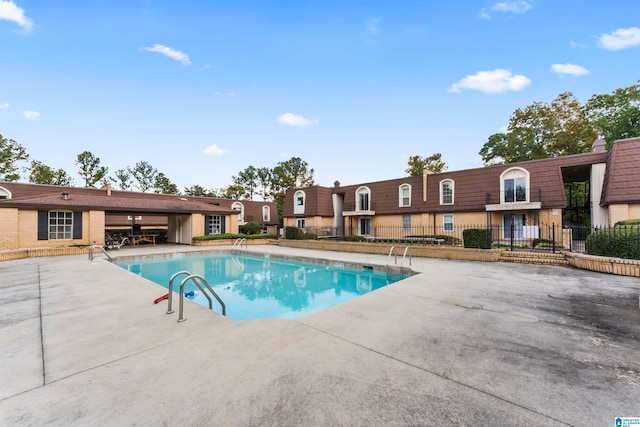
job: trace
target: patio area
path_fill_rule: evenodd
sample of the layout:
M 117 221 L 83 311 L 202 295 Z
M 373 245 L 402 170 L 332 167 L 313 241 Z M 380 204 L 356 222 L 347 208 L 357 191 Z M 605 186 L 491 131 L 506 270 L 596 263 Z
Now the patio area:
M 90 262 L 85 255 L 26 259 L 0 262 L 0 301 L 3 307 L 0 322 L 0 425 L 292 425 L 562 425 L 591 426 L 612 425 L 616 417 L 640 416 L 640 311 L 638 278 L 608 275 L 571 268 L 413 258 L 411 268 L 420 274 L 297 321 L 272 319 L 235 322 L 186 300 L 186 322 L 177 323 L 177 313 L 166 315 L 166 301 L 154 306 L 153 301 L 164 292 L 161 287 L 108 262 L 100 253 Z M 386 255 L 328 252 L 265 245 L 248 247 L 247 252 L 265 252 L 386 265 Z M 109 251 L 110 256 L 151 255 L 177 251 L 200 251 L 204 248 L 168 245 L 125 246 L 119 251 Z

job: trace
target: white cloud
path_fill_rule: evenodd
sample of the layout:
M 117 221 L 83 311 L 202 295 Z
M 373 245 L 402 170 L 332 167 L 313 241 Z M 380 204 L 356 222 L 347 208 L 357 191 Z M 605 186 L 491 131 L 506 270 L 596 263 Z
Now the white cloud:
M 277 119 L 279 123 L 287 125 L 292 126 L 304 127 L 312 124 L 316 124 L 319 122 L 316 120 L 311 120 L 306 118 L 302 116 L 296 115 L 292 113 L 285 113 L 280 116 Z
M 473 75 L 469 75 L 463 78 L 457 83 L 453 84 L 448 91 L 458 93 L 465 89 L 478 90 L 487 94 L 496 94 L 508 91 L 520 91 L 530 84 L 531 80 L 525 76 L 521 75 L 513 75 L 510 70 L 500 69 L 496 69 L 492 71 L 481 71 Z
M 380 30 L 379 27 L 381 20 L 380 18 L 372 18 L 365 22 L 365 30 L 367 34 L 372 35 L 378 34 Z
M 190 65 L 191 63 L 189 57 L 185 54 L 177 50 L 158 44 L 156 44 L 152 47 L 145 47 L 144 50 L 152 52 L 156 52 L 167 56 L 177 61 L 181 62 L 185 65 Z
M 28 110 L 23 112 L 24 117 L 28 119 L 36 119 L 40 117 L 40 113 L 35 111 L 28 111 Z
M 210 145 L 201 151 L 205 154 L 208 154 L 217 156 L 221 156 L 226 154 L 229 153 L 229 150 L 223 149 L 214 144 Z
M 602 34 L 599 39 L 598 46 L 604 49 L 611 50 L 621 50 L 640 45 L 640 28 L 635 27 L 625 29 L 621 28 L 609 34 Z
M 506 13 L 521 14 L 527 12 L 532 8 L 532 3 L 524 0 L 519 0 L 515 1 L 499 2 L 490 7 L 490 12 L 502 13 Z M 487 9 L 483 8 L 480 13 L 480 16 L 485 19 L 490 19 L 491 15 Z
M 26 30 L 30 30 L 33 26 L 33 21 L 29 18 L 25 16 L 23 9 L 18 6 L 11 0 L 0 0 L 0 19 L 11 21 L 17 23 L 21 27 Z
M 492 6 L 491 10 L 495 12 L 515 13 L 518 14 L 524 13 L 531 9 L 532 7 L 531 3 L 523 0 L 507 2 L 499 2 Z
M 585 48 L 588 47 L 584 44 L 579 43 L 572 40 L 569 42 L 569 46 L 572 48 Z
M 0 109 L 8 108 L 9 107 L 9 103 L 2 103 L 4 104 L 0 104 Z
M 566 74 L 571 75 L 576 77 L 578 76 L 589 75 L 590 71 L 585 68 L 581 66 L 567 63 L 568 64 L 552 64 L 551 71 L 562 75 Z

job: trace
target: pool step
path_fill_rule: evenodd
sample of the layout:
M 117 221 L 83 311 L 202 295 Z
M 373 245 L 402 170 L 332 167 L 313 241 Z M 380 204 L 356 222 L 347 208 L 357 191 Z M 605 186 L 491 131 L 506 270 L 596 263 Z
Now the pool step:
M 569 261 L 565 259 L 564 255 L 560 253 L 532 252 L 525 251 L 502 251 L 500 258 L 500 261 L 506 262 L 517 263 L 541 265 L 560 266 L 569 266 Z

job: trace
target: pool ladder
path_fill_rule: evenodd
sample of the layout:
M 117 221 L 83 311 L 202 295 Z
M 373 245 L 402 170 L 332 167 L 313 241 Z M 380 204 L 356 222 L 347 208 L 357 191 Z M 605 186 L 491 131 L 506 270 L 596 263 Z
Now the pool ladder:
M 191 273 L 187 271 L 179 271 L 170 278 L 168 289 L 168 305 L 167 314 L 175 313 L 172 309 L 173 282 L 178 276 L 187 275 L 182 281 L 180 285 L 179 292 L 180 297 L 179 304 L 179 310 L 178 323 L 187 320 L 183 315 L 184 297 L 184 289 L 185 285 L 188 281 L 192 281 L 194 283 L 207 299 L 209 304 L 209 309 L 213 310 L 212 296 L 220 303 L 222 310 L 222 315 L 226 317 L 226 307 L 223 301 L 202 276 Z
M 113 258 L 109 255 L 103 246 L 95 244 L 96 245 L 92 245 L 89 247 L 88 256 L 89 261 L 93 261 L 94 255 L 94 249 L 98 249 L 104 253 L 110 262 L 113 262 Z
M 387 266 L 387 276 L 389 276 L 390 268 L 391 256 L 394 255 L 394 264 L 398 265 L 397 264 L 397 252 L 395 246 L 391 246 L 388 257 Z M 408 254 L 409 256 L 409 265 L 412 265 L 412 260 L 411 255 L 409 252 L 410 247 L 408 246 L 406 247 L 405 247 L 403 255 L 401 260 L 400 271 L 401 275 L 404 268 L 404 263 L 407 256 Z
M 235 249 L 242 249 L 242 245 L 244 244 L 244 247 L 246 251 L 247 249 L 247 239 L 245 238 L 237 238 L 234 243 L 232 248 Z

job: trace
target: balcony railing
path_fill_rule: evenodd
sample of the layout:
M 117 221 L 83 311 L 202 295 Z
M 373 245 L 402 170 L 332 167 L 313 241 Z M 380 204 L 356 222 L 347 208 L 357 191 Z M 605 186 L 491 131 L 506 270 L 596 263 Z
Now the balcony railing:
M 375 211 L 375 204 L 374 202 L 370 202 L 369 201 L 368 206 L 363 206 L 362 207 L 360 203 L 345 203 L 343 206 L 343 211 L 347 212 L 351 212 L 356 211 L 354 212 L 363 211 Z
M 512 191 L 487 192 L 486 197 L 485 204 L 488 205 L 498 204 L 536 202 L 542 202 L 542 189 L 539 187 L 535 188 L 530 188 L 528 194 L 526 189 L 515 189 Z

